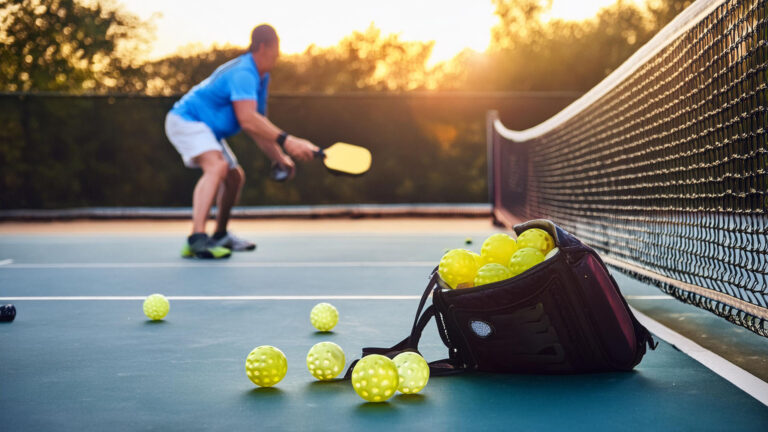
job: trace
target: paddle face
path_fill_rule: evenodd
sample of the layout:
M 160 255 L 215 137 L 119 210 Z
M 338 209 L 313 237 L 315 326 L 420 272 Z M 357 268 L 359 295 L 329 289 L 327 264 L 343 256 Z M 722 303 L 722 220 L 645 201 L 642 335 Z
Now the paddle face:
M 328 170 L 338 173 L 353 175 L 362 175 L 370 169 L 372 158 L 370 151 L 363 147 L 341 142 L 337 142 L 329 147 L 316 153 L 316 157 L 322 158 L 324 164 Z

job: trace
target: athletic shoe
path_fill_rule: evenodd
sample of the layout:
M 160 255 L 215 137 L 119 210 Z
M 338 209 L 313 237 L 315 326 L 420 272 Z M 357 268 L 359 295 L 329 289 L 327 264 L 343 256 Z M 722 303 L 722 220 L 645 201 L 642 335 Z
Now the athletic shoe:
M 231 251 L 227 248 L 208 245 L 210 240 L 206 234 L 196 234 L 191 236 L 182 249 L 181 256 L 187 258 L 216 259 L 229 258 L 231 255 Z
M 234 251 L 252 251 L 256 249 L 256 244 L 238 237 L 228 232 L 221 236 L 214 235 L 209 241 L 209 247 L 222 247 Z

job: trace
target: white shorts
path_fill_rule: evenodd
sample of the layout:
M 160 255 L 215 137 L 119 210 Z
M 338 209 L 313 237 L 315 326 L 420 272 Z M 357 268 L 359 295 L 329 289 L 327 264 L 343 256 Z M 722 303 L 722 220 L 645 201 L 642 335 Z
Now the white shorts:
M 166 115 L 165 124 L 165 130 L 167 137 L 181 156 L 186 166 L 192 168 L 198 168 L 199 166 L 194 160 L 194 158 L 208 151 L 220 151 L 232 169 L 238 166 L 238 161 L 225 139 L 217 140 L 212 130 L 204 122 L 190 121 L 174 113 L 170 112 Z

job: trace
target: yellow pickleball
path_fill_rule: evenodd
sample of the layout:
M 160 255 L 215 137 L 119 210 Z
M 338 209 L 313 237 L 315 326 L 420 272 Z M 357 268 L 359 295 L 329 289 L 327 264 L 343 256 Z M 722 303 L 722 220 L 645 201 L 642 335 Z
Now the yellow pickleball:
M 480 254 L 471 251 L 468 252 L 471 254 L 475 261 L 475 263 L 478 269 L 483 266 L 483 265 L 487 263 L 485 261 Z
M 474 286 L 479 286 L 488 284 L 511 278 L 513 276 L 511 270 L 507 267 L 497 263 L 488 263 L 481 267 L 476 274 L 474 281 Z
M 245 367 L 248 378 L 255 384 L 262 387 L 270 387 L 281 381 L 285 376 L 287 372 L 287 360 L 282 351 L 275 347 L 267 345 L 263 345 L 252 350 L 247 357 Z
M 477 264 L 471 252 L 464 249 L 453 249 L 445 253 L 441 259 L 438 268 L 438 272 L 441 278 L 452 288 L 462 288 L 471 287 L 477 270 Z
M 337 309 L 331 304 L 323 302 L 318 304 L 313 307 L 310 313 L 310 322 L 316 329 L 323 332 L 327 332 L 333 329 L 338 322 L 339 314 Z
M 520 234 L 517 239 L 517 245 L 519 249 L 528 248 L 533 248 L 538 249 L 541 253 L 545 255 L 555 247 L 554 240 L 550 234 L 543 230 L 538 228 L 531 228 Z
M 345 354 L 340 346 L 332 342 L 321 342 L 314 345 L 309 351 L 306 359 L 306 363 L 309 371 L 315 378 L 322 381 L 327 380 L 331 380 L 340 374 L 344 368 L 345 364 Z
M 515 252 L 512 256 L 509 263 L 509 268 L 514 276 L 521 274 L 530 268 L 544 261 L 545 257 L 538 249 L 532 248 L 523 248 Z
M 153 294 L 148 296 L 143 303 L 143 310 L 146 316 L 152 320 L 161 320 L 168 314 L 170 306 L 169 302 L 165 296 L 161 294 Z
M 408 394 L 414 394 L 419 392 L 427 385 L 430 375 L 429 365 L 423 357 L 417 353 L 413 352 L 403 352 L 394 357 L 393 361 L 397 367 L 399 379 L 398 389 L 401 393 Z
M 510 259 L 513 253 L 518 249 L 516 241 L 508 235 L 503 233 L 497 233 L 488 237 L 484 242 L 481 248 L 481 256 L 485 263 L 497 263 L 503 265 L 508 265 Z
M 399 379 L 398 370 L 392 359 L 378 354 L 371 354 L 360 359 L 354 367 L 351 379 L 352 384 L 355 391 L 360 397 L 369 402 L 383 402 L 390 398 L 397 391 L 399 384 Z

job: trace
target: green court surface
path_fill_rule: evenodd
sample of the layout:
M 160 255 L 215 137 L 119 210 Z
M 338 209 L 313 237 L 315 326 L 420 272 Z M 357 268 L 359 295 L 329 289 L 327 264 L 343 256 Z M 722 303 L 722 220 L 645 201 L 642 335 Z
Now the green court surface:
M 452 232 L 240 233 L 260 243 L 257 252 L 236 254 L 226 262 L 188 261 L 178 257 L 181 235 L 0 234 L 0 303 L 15 303 L 19 314 L 13 323 L 0 323 L 0 425 L 7 431 L 60 430 L 417 430 L 617 430 L 708 431 L 768 429 L 768 406 L 718 374 L 663 340 L 633 372 L 562 376 L 477 374 L 432 378 L 420 395 L 397 395 L 384 404 L 366 403 L 356 395 L 348 381 L 316 382 L 306 369 L 305 357 L 312 344 L 332 340 L 345 350 L 348 365 L 359 356 L 363 346 L 391 346 L 407 334 L 429 274 L 446 248 L 463 247 L 467 235 L 476 240 L 471 249 L 479 250 L 481 239 L 495 231 L 489 226 L 476 232 Z M 631 306 L 667 326 L 683 322 L 676 330 L 706 348 L 715 349 L 755 375 L 765 375 L 768 341 L 716 317 L 665 297 L 659 290 L 616 274 Z M 275 345 L 288 356 L 289 374 L 275 388 L 257 388 L 245 377 L 244 360 L 254 346 Z M 317 333 L 308 321 L 311 307 L 322 300 L 334 304 L 340 312 L 340 324 L 330 333 Z M 149 322 L 141 310 L 142 298 L 157 291 L 171 297 L 171 311 L 163 322 Z M 426 328 L 421 350 L 429 361 L 447 356 L 433 322 Z

